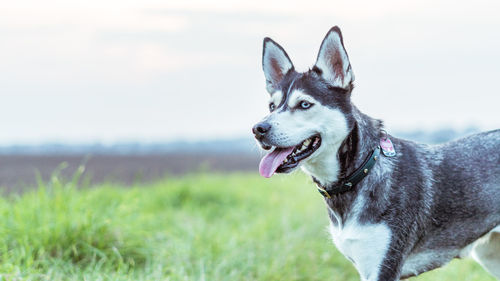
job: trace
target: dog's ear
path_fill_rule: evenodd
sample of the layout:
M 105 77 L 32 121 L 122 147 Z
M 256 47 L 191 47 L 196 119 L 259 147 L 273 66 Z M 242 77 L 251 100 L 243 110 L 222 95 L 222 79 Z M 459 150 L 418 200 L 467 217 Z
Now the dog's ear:
M 283 78 L 289 71 L 295 69 L 289 57 L 282 47 L 271 39 L 266 37 L 263 42 L 263 54 L 262 63 L 265 76 L 266 80 L 266 87 L 267 91 L 271 94 L 277 90 L 279 84 Z
M 333 86 L 348 89 L 350 84 L 354 81 L 354 75 L 352 71 L 348 56 L 343 44 L 343 39 L 339 26 L 333 26 L 327 34 L 322 42 L 314 69 L 319 70 L 318 72 L 327 82 Z

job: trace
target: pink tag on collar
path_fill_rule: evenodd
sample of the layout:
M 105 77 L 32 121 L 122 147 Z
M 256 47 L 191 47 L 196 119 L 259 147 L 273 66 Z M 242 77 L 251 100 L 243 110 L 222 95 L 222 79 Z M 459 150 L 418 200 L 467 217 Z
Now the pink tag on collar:
M 388 157 L 391 157 L 396 155 L 396 152 L 393 145 L 392 140 L 391 142 L 390 138 L 386 137 L 387 138 L 381 138 L 380 141 L 380 146 L 382 149 L 383 154 Z

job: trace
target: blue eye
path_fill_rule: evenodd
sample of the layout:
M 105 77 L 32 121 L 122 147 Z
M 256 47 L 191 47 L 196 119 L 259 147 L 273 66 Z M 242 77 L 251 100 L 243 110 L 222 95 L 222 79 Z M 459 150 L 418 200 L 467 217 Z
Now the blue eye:
M 271 112 L 275 110 L 275 104 L 274 103 L 270 103 L 269 105 L 269 109 Z
M 300 108 L 305 109 L 307 109 L 311 107 L 312 105 L 312 104 L 306 101 L 302 101 L 301 103 L 300 101 Z

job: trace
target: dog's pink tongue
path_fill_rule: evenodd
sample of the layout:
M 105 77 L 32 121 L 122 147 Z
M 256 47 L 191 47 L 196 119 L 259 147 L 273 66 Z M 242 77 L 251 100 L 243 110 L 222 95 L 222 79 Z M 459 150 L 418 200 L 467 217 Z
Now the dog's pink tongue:
M 293 151 L 294 147 L 291 147 L 287 148 L 277 148 L 263 157 L 260 162 L 259 169 L 260 174 L 264 177 L 269 178 L 274 174 L 276 170 L 280 165 L 292 151 Z

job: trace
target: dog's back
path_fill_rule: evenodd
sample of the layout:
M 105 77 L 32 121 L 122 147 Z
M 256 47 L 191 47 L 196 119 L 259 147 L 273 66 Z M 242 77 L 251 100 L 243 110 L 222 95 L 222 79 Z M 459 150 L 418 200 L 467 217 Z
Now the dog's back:
M 446 192 L 450 195 L 454 195 L 455 200 L 461 199 L 465 202 L 460 203 L 463 210 L 464 203 L 479 212 L 487 209 L 489 214 L 495 214 L 500 218 L 500 130 L 494 130 L 477 134 L 434 147 L 442 155 L 442 159 L 434 172 L 436 184 L 436 190 Z

